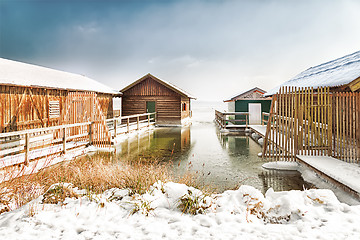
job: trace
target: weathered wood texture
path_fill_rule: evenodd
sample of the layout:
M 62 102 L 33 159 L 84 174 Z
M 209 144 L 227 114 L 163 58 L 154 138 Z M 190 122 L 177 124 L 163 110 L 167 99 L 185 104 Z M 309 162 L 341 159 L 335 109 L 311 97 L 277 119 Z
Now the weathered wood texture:
M 181 119 L 184 119 L 188 117 L 191 117 L 191 105 L 190 100 L 191 99 L 182 97 L 181 100 Z
M 69 92 L 70 91 L 65 90 L 34 88 L 15 86 L 8 86 L 2 85 L 0 88 L 0 132 L 8 132 L 22 130 L 52 126 L 56 126 L 60 124 L 60 115 L 62 114 L 62 110 L 66 107 L 64 105 Z M 98 94 L 98 100 L 103 112 L 107 118 L 112 118 L 112 95 Z
M 106 121 L 106 117 L 107 113 L 102 112 L 109 110 L 103 106 L 108 106 L 105 103 L 113 102 L 103 98 L 98 98 L 96 93 L 90 92 L 70 92 L 66 98 L 65 105 L 65 109 L 63 109 L 61 116 L 61 122 L 64 124 L 73 124 L 77 123 L 90 122 L 92 123 L 90 131 L 91 138 L 90 142 L 95 145 L 99 147 L 109 147 L 111 144 L 111 135 L 108 128 Z M 81 135 L 88 130 L 88 126 L 82 126 L 78 127 L 74 127 L 66 130 L 71 131 L 71 135 Z M 74 140 L 82 141 L 84 137 L 83 136 Z M 102 107 L 99 99 L 101 99 L 103 103 Z
M 296 160 L 296 155 L 327 156 L 332 156 L 348 162 L 358 162 L 360 159 L 360 123 L 359 119 L 360 109 L 360 93 L 330 93 L 328 88 L 304 88 L 284 87 L 274 96 L 264 142 L 263 157 L 278 160 Z
M 130 115 L 146 113 L 146 101 L 155 101 L 155 110 L 157 114 L 157 124 L 181 124 L 181 119 L 190 116 L 190 98 L 185 99 L 179 94 L 154 80 L 149 77 L 140 82 L 129 89 L 123 92 L 122 101 L 122 116 L 128 116 Z M 182 102 L 187 103 L 187 110 L 182 111 Z

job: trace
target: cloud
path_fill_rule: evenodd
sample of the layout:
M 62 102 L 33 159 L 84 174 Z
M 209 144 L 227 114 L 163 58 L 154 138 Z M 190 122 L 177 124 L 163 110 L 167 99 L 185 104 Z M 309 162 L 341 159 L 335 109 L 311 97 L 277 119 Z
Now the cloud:
M 269 89 L 311 66 L 339 57 L 357 50 L 360 39 L 358 15 L 360 5 L 359 1 L 270 1 L 249 0 L 245 1 L 93 1 L 57 1 L 53 4 L 29 0 L 25 7 L 23 0 L 16 5 L 0 5 L 6 12 L 0 19 L 0 27 L 1 35 L 0 55 L 10 57 L 15 56 L 17 60 L 25 59 L 31 62 L 68 71 L 80 73 L 119 89 L 149 72 L 191 92 L 201 99 L 224 99 L 232 94 L 257 86 L 265 89 Z

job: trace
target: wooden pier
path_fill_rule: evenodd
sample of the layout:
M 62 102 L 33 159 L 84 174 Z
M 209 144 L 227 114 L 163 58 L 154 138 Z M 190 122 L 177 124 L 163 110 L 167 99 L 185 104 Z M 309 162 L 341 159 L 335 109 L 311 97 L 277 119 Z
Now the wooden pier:
M 139 130 L 143 128 L 147 128 L 156 124 L 156 113 L 147 113 L 109 119 L 100 121 L 69 124 L 51 127 L 9 132 L 7 133 L 0 133 L 0 168 L 21 164 L 27 164 L 31 161 L 57 154 L 64 154 L 69 150 L 83 148 L 90 145 L 100 148 L 110 148 L 113 144 L 117 136 Z M 103 126 L 107 129 L 102 131 Z

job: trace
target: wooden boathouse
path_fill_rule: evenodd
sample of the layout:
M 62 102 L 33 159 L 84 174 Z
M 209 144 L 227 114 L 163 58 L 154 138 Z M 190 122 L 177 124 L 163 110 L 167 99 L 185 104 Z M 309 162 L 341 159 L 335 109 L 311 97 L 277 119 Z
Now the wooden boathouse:
M 269 113 L 271 102 L 271 97 L 264 97 L 265 91 L 257 87 L 248 90 L 243 92 L 232 97 L 227 100 L 224 100 L 224 102 L 228 103 L 228 112 L 244 112 L 249 113 L 248 118 L 248 122 L 242 121 L 244 122 L 236 122 L 236 124 L 241 124 L 260 125 L 262 120 L 262 112 Z M 235 119 L 241 120 L 241 119 L 245 120 L 244 117 L 245 116 L 237 115 L 236 114 Z
M 119 113 L 119 109 L 113 109 L 113 99 L 121 97 L 121 93 L 110 88 L 96 81 L 81 75 L 56 70 L 35 65 L 0 58 L 0 133 L 38 128 L 42 128 L 64 124 L 85 122 L 90 120 L 90 112 L 100 114 L 102 118 L 110 118 L 114 117 L 114 111 Z M 94 109 L 88 109 L 92 99 Z
M 181 125 L 186 119 L 191 117 L 191 99 L 195 99 L 195 97 L 181 89 L 170 83 L 160 79 L 150 74 L 147 74 L 119 91 L 123 92 L 122 101 L 122 116 L 127 116 L 137 114 L 156 112 L 156 118 L 157 125 Z
M 121 93 L 87 77 L 30 64 L 0 58 L 0 156 L 1 160 L 0 168 L 23 163 L 27 164 L 30 161 L 52 155 L 64 153 L 68 150 L 82 148 L 90 144 L 99 147 L 110 147 L 112 134 L 108 128 L 111 123 L 114 129 L 113 117 L 121 110 L 115 107 L 121 98 Z
M 360 177 L 360 169 L 358 165 L 360 161 L 360 51 L 310 68 L 306 70 L 267 93 L 273 96 L 269 119 L 266 129 L 263 150 L 263 157 L 271 160 L 282 161 L 299 161 L 317 172 L 322 176 L 336 183 L 360 197 L 360 189 L 353 185 L 349 178 L 355 180 Z M 353 163 L 344 166 L 344 162 Z

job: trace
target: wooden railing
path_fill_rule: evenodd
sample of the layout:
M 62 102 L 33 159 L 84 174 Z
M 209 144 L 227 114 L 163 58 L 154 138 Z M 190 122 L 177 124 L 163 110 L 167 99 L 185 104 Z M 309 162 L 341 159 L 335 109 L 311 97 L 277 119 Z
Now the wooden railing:
M 27 164 L 30 160 L 61 152 L 65 154 L 68 149 L 82 146 L 92 143 L 93 134 L 91 130 L 94 123 L 88 122 L 83 123 L 71 124 L 51 127 L 10 132 L 6 133 L 0 133 L 0 168 L 3 167 L 16 164 L 23 163 Z M 19 155 L 15 159 L 10 157 L 15 154 Z M 76 142 L 71 144 L 70 142 Z
M 67 150 L 88 145 L 94 145 L 98 147 L 110 147 L 112 142 L 108 142 L 107 138 L 102 139 L 98 134 L 97 129 L 97 122 L 85 122 L 83 123 L 79 123 L 62 125 L 50 127 L 9 132 L 7 133 L 0 133 L 0 168 L 22 163 L 26 164 L 31 160 L 59 153 L 66 153 Z M 118 135 L 141 129 L 156 124 L 156 113 L 146 113 L 144 114 L 140 114 L 109 119 L 106 120 L 106 124 L 113 139 Z
M 267 125 L 269 118 L 270 114 L 265 112 L 262 112 L 261 121 L 261 125 Z
M 222 128 L 227 128 L 225 127 L 229 125 L 229 123 L 240 125 L 248 125 L 248 119 L 249 113 L 247 112 L 221 112 L 217 110 L 215 110 L 215 120 L 219 125 Z M 236 116 L 242 116 L 245 118 L 243 119 L 237 118 Z
M 113 138 L 120 134 L 125 133 L 129 133 L 129 132 L 134 130 L 138 130 L 142 128 L 151 126 L 156 124 L 156 114 L 155 112 L 153 113 L 149 113 L 139 114 L 108 119 L 106 121 L 108 127 L 111 134 Z

